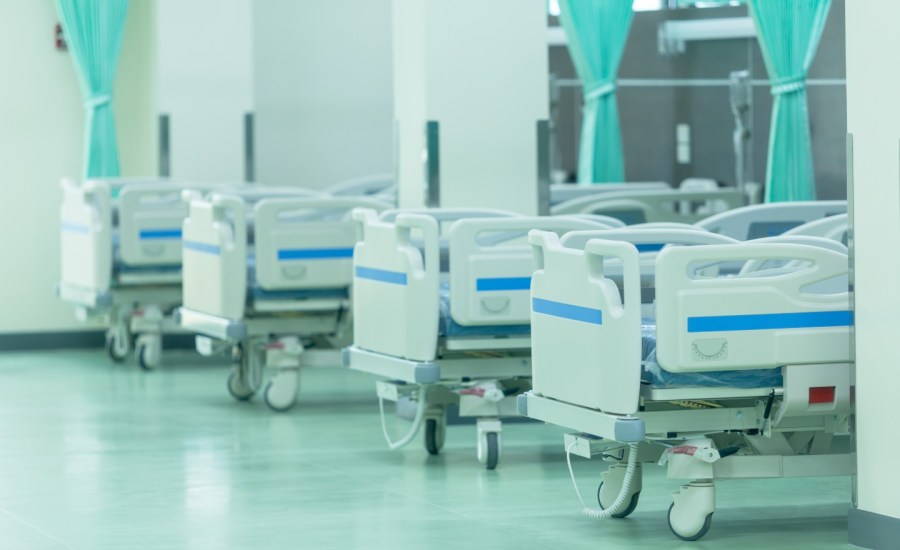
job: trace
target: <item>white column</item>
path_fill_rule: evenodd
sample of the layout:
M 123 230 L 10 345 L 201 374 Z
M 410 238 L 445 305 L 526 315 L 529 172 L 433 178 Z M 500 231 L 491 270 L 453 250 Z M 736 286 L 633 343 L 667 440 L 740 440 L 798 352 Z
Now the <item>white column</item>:
M 156 0 L 158 109 L 170 117 L 169 136 L 170 176 L 183 180 L 240 182 L 245 178 L 245 114 L 253 111 L 252 30 L 252 0 Z
M 900 35 L 896 31 L 896 21 L 900 20 L 900 2 L 849 1 L 844 4 L 846 11 L 848 130 L 852 138 L 852 208 L 853 212 L 856 320 L 856 429 L 858 458 L 857 495 L 858 508 L 850 513 L 851 543 L 874 548 L 895 547 L 900 533 L 900 469 L 896 466 L 900 452 L 900 440 L 893 431 L 898 415 L 897 403 L 900 384 L 900 348 L 896 344 L 900 328 L 900 287 L 895 283 L 900 267 L 900 174 L 900 77 L 890 61 L 891 53 L 900 51 Z
M 254 18 L 254 94 L 256 105 L 256 151 L 258 180 L 268 185 L 296 185 L 319 188 L 360 176 L 392 172 L 392 148 L 391 17 L 389 0 L 258 0 L 253 2 Z
M 395 152 L 400 191 L 400 207 L 426 206 L 427 162 L 435 163 L 434 154 L 427 160 L 426 126 L 429 121 L 437 122 L 438 158 L 439 200 L 440 207 L 485 207 L 507 209 L 526 214 L 538 214 L 538 166 L 539 162 L 538 123 L 548 118 L 547 12 L 545 0 L 393 0 Z

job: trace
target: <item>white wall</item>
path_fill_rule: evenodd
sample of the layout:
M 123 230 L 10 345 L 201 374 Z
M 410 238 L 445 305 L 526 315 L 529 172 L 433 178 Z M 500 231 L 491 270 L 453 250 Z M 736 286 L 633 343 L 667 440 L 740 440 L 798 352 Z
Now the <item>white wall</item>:
M 170 176 L 177 179 L 201 181 L 244 181 L 245 172 L 244 115 L 253 110 L 252 0 L 156 0 L 156 11 L 158 75 L 157 81 L 159 113 L 169 114 L 170 160 Z
M 319 188 L 353 177 L 393 171 L 391 51 L 391 0 L 330 0 L 324 1 L 266 0 L 254 2 L 254 50 L 257 181 L 269 185 L 298 185 Z
M 0 255 L 3 259 L 0 292 L 0 332 L 40 332 L 84 327 L 76 322 L 72 307 L 56 299 L 53 289 L 59 275 L 59 178 L 66 175 L 79 176 L 82 169 L 82 151 L 83 113 L 76 74 L 69 54 L 55 50 L 52 31 L 58 19 L 52 1 L 29 1 L 24 2 L 0 2 L 0 72 L 5 80 L 0 95 L 0 216 L 3 230 L 0 234 Z M 114 91 L 114 104 L 118 125 L 123 174 L 136 176 L 154 173 L 156 162 L 152 75 L 152 1 L 131 2 L 127 21 L 122 56 Z
M 856 322 L 856 376 L 858 467 L 858 508 L 870 512 L 900 518 L 900 471 L 897 467 L 897 458 L 900 454 L 900 440 L 890 432 L 896 415 L 897 389 L 900 385 L 900 349 L 894 344 L 900 331 L 900 287 L 895 283 L 896 273 L 900 272 L 900 257 L 896 253 L 900 229 L 900 103 L 900 73 L 893 69 L 887 52 L 900 52 L 900 35 L 896 31 L 896 23 L 900 18 L 900 2 L 846 2 L 848 130 L 853 137 L 853 210 L 855 254 Z

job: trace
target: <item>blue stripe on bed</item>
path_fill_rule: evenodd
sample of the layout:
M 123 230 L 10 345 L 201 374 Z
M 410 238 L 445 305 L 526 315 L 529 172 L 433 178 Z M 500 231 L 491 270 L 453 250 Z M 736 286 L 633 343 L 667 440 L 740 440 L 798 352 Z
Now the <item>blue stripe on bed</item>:
M 336 259 L 348 259 L 353 257 L 353 247 L 347 248 L 320 248 L 298 249 L 279 249 L 277 253 L 278 260 L 313 260 Z
M 688 333 L 790 329 L 838 327 L 851 326 L 853 322 L 853 312 L 845 310 L 837 311 L 760 314 L 718 316 L 688 317 Z
M 219 246 L 195 241 L 183 241 L 183 249 L 209 254 L 216 255 L 221 255 L 221 249 Z
M 532 309 L 534 312 L 565 319 L 598 325 L 602 325 L 602 310 L 580 306 L 538 298 L 532 298 Z
M 476 279 L 476 292 L 502 291 L 510 291 L 529 290 L 531 286 L 531 276 L 527 277 L 510 277 L 480 278 Z
M 407 274 L 402 272 L 384 270 L 358 266 L 355 269 L 355 274 L 357 278 L 372 280 L 374 281 L 405 286 L 407 283 Z
M 139 231 L 139 239 L 144 240 L 167 239 L 181 239 L 182 235 L 182 230 L 179 228 L 172 228 L 168 229 L 148 229 Z
M 64 232 L 80 234 L 88 234 L 90 230 L 88 226 L 84 224 L 80 224 L 65 222 L 61 223 L 61 230 Z
M 667 245 L 664 243 L 643 243 L 635 245 L 639 253 L 657 252 L 663 249 Z

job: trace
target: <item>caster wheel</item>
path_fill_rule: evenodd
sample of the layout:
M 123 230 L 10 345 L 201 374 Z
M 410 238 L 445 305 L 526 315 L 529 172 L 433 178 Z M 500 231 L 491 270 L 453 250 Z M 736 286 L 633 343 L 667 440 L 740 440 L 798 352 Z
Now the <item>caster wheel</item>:
M 137 339 L 136 352 L 137 361 L 141 369 L 148 371 L 153 370 L 159 365 L 161 356 L 161 341 L 159 335 L 142 335 Z
M 137 360 L 138 364 L 142 370 L 149 371 L 153 370 L 157 366 L 148 360 L 148 355 L 149 351 L 147 346 L 143 345 L 139 345 L 137 351 Z
M 279 384 L 276 378 L 268 382 L 265 388 L 263 397 L 266 404 L 270 409 L 276 412 L 285 412 L 291 409 L 296 403 L 297 398 L 296 393 L 296 388 L 291 386 L 283 382 Z
M 427 451 L 430 455 L 435 455 L 439 454 L 444 445 L 445 435 L 445 426 L 438 419 L 430 418 L 425 421 L 424 443 Z
M 108 335 L 106 341 L 106 351 L 109 357 L 113 362 L 120 363 L 124 361 L 127 358 L 130 348 L 127 337 Z
M 709 513 L 699 527 L 689 527 L 683 528 L 680 526 L 676 527 L 673 523 L 672 513 L 675 505 L 674 503 L 669 507 L 667 519 L 670 529 L 675 536 L 684 541 L 697 541 L 706 535 L 710 528 L 713 514 Z
M 228 377 L 227 386 L 229 393 L 235 400 L 242 401 L 247 401 L 251 399 L 255 393 L 255 391 L 247 385 L 243 378 L 237 370 L 233 368 Z
M 633 513 L 638 504 L 640 493 L 640 491 L 633 494 L 627 507 L 618 513 L 611 516 L 612 518 L 621 519 L 626 517 Z M 600 509 L 605 510 L 606 508 L 601 498 L 601 493 L 605 483 L 601 482 L 598 487 L 597 494 L 597 499 Z
M 485 466 L 487 470 L 495 470 L 498 464 L 500 456 L 500 446 L 498 433 L 493 432 L 485 433 L 484 450 L 485 455 L 484 460 Z

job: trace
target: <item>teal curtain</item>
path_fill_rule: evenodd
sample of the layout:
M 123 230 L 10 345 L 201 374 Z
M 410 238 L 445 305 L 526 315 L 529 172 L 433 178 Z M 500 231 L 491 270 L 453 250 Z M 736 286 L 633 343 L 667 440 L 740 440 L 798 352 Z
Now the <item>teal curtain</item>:
M 831 4 L 831 0 L 748 0 L 750 12 L 754 21 L 763 55 L 772 85 L 773 103 L 766 175 L 766 202 L 814 200 L 816 194 L 806 90 L 806 76 L 816 52 Z
M 633 0 L 560 0 L 560 20 L 566 32 L 569 50 L 578 74 L 583 83 L 584 106 L 579 155 L 578 180 L 581 184 L 624 181 L 624 166 L 619 119 L 616 97 L 616 77 L 633 16 L 632 6 Z
M 67 45 L 79 77 L 83 96 L 85 117 L 84 144 L 84 178 L 117 177 L 120 172 L 115 123 L 112 107 L 113 83 L 120 54 L 124 27 L 128 6 L 128 0 L 56 0 L 56 5 Z

